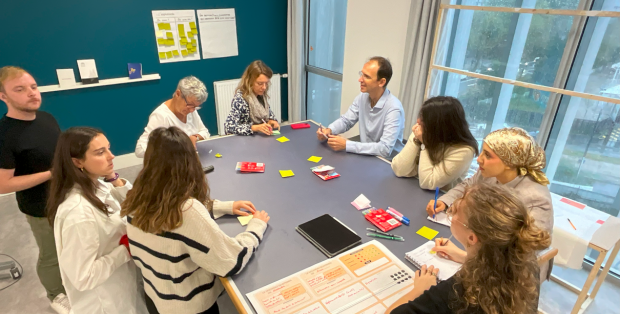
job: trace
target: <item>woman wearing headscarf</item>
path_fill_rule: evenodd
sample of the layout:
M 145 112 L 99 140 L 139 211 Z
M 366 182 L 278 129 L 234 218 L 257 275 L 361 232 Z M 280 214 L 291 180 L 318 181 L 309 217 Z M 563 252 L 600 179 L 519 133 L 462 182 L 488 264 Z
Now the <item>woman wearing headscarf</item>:
M 437 200 L 436 212 L 444 211 L 452 205 L 454 201 L 462 197 L 467 187 L 480 182 L 503 185 L 524 203 L 530 215 L 535 221 L 537 227 L 552 234 L 554 219 L 551 195 L 547 186 L 550 182 L 542 171 L 546 164 L 545 152 L 526 131 L 520 128 L 504 128 L 492 132 L 484 139 L 481 153 L 477 159 L 479 170 L 472 176 L 450 190 Z M 462 259 L 466 252 L 460 249 L 450 242 L 437 251 L 439 255 L 454 260 Z M 550 273 L 550 268 L 544 265 L 541 269 L 541 279 L 547 279 Z M 426 209 L 430 217 L 434 214 L 434 200 L 430 200 Z

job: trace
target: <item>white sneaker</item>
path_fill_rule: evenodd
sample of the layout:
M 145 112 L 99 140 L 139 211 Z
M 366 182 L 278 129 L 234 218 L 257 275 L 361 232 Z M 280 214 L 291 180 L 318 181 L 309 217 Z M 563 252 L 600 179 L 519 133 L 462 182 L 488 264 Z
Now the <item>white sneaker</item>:
M 72 314 L 71 307 L 68 297 L 64 294 L 61 293 L 55 297 L 51 304 L 52 309 L 53 309 L 59 314 Z

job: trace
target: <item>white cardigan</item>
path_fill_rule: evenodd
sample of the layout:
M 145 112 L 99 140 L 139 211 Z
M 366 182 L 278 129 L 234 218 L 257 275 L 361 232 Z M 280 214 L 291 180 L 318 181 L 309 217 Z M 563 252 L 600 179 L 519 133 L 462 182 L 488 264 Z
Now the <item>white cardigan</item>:
M 405 146 L 399 154 L 393 158 L 391 166 L 395 174 L 400 177 L 409 177 L 418 176 L 420 188 L 433 190 L 437 187 L 447 190 L 452 188 L 461 182 L 466 178 L 469 167 L 471 165 L 475 152 L 472 147 L 463 145 L 448 147 L 444 155 L 444 160 L 436 165 L 432 164 L 427 150 L 422 150 L 414 141 L 415 136 L 412 132 Z
M 127 180 L 123 187 L 115 187 L 111 184 L 98 181 L 96 196 L 108 206 L 109 216 L 103 213 L 82 196 L 81 189 L 76 186 L 66 195 L 66 199 L 58 208 L 54 224 L 54 235 L 62 280 L 74 314 L 105 314 L 114 313 L 141 314 L 147 312 L 142 294 L 138 287 L 138 276 L 136 267 L 126 247 L 119 244 L 120 238 L 126 234 L 126 223 L 120 216 L 120 204 L 132 186 Z
M 165 103 L 163 103 L 153 111 L 149 117 L 149 121 L 137 143 L 135 153 L 137 157 L 143 158 L 146 151 L 149 136 L 152 131 L 160 127 L 168 127 L 175 126 L 179 128 L 189 136 L 198 134 L 205 139 L 210 137 L 209 131 L 203 123 L 197 111 L 188 114 L 187 117 L 186 123 L 183 123 L 168 107 Z

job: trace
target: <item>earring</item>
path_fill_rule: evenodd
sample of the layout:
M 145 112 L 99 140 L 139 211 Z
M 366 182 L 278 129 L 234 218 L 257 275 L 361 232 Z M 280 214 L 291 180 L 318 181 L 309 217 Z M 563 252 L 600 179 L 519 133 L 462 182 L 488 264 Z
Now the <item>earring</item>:
M 80 171 L 83 172 L 84 172 L 84 168 L 80 168 Z

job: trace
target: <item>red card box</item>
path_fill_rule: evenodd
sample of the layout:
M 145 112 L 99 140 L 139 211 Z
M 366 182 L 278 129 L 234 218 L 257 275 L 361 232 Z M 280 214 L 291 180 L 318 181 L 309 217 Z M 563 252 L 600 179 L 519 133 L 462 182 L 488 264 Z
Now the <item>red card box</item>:
M 293 129 L 299 129 L 310 128 L 310 124 L 308 123 L 300 123 L 296 124 L 292 124 L 291 127 Z
M 375 226 L 384 232 L 394 229 L 402 225 L 399 221 L 394 218 L 389 214 L 382 209 L 377 209 L 379 210 L 372 211 L 365 215 L 365 218 Z
M 239 162 L 237 165 L 237 170 L 241 171 L 242 172 L 258 172 L 262 173 L 265 171 L 265 167 L 264 163 L 248 162 Z

